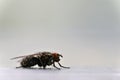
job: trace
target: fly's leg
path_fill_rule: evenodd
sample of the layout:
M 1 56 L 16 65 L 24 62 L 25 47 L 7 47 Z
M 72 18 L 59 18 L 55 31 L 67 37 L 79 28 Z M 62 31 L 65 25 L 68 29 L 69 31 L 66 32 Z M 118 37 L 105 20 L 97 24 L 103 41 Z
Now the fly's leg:
M 15 67 L 17 68 L 15 69 L 22 68 L 22 66 L 17 66 L 19 67 Z
M 71 67 L 67 67 L 63 66 L 58 62 L 59 66 L 64 68 L 68 68 L 69 69 Z
M 53 63 L 53 65 L 56 69 L 60 70 L 60 68 L 56 67 L 55 63 Z
M 43 65 L 43 69 L 46 69 L 46 65 Z

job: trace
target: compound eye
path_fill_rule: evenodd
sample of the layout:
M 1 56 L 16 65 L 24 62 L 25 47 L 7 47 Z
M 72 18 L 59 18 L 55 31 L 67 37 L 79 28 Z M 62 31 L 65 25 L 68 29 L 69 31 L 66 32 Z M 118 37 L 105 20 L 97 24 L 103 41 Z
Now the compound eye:
M 60 53 L 59 56 L 63 58 L 63 57 Z

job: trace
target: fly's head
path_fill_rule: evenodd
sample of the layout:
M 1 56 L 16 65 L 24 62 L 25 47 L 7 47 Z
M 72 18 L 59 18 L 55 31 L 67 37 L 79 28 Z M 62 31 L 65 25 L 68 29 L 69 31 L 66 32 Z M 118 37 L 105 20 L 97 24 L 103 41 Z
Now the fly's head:
M 58 53 L 52 53 L 52 55 L 54 62 L 59 62 L 60 61 L 60 57 L 64 57 L 60 54 Z

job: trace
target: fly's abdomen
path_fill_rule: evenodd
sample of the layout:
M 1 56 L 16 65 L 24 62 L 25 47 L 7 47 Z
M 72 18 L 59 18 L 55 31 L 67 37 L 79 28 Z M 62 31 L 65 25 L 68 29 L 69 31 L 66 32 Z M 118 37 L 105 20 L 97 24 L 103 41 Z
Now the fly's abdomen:
M 39 61 L 37 58 L 29 56 L 28 56 L 24 58 L 23 59 L 21 62 L 21 66 L 24 67 L 28 67 L 35 66 Z

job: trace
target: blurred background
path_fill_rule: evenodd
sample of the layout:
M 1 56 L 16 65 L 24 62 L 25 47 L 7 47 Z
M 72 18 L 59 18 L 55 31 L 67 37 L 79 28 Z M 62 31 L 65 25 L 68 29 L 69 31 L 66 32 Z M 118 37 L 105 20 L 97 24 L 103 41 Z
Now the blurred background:
M 120 67 L 120 12 L 120 0 L 0 0 L 0 67 L 15 67 L 17 62 L 15 61 L 11 61 L 10 58 L 22 55 L 31 54 L 36 53 L 34 52 L 44 51 L 57 52 L 61 53 L 64 57 L 61 62 L 63 64 L 69 66 L 91 67 L 114 67 L 112 68 Z

